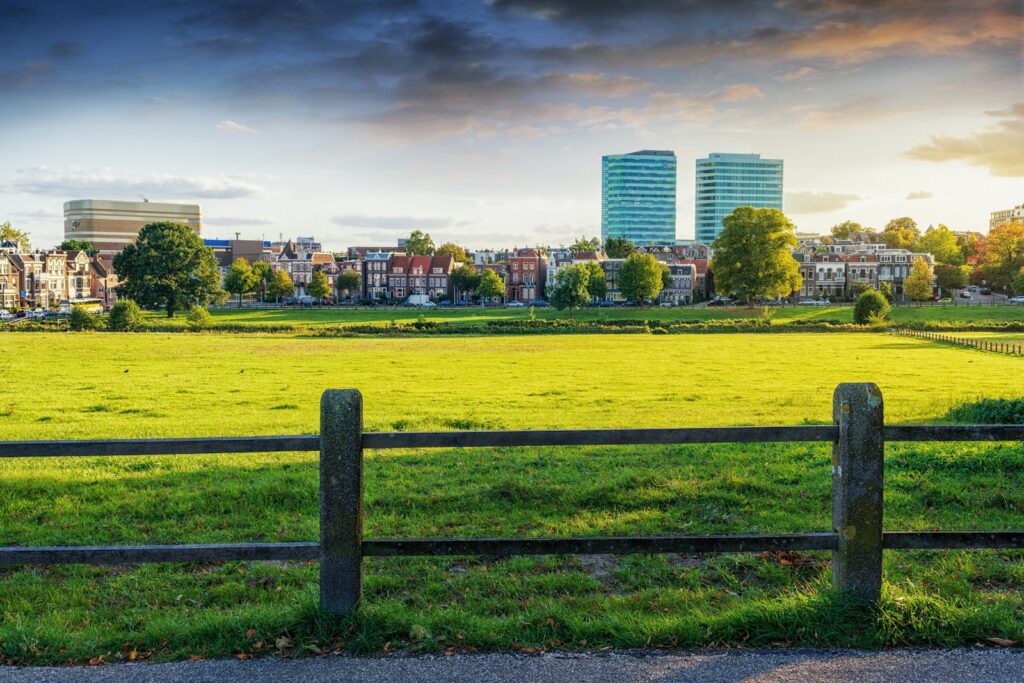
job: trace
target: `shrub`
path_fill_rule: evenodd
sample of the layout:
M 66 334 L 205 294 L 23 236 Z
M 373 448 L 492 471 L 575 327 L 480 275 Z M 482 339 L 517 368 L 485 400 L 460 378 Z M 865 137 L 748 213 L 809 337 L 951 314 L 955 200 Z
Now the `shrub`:
M 205 307 L 196 305 L 191 307 L 187 316 L 187 324 L 189 328 L 195 331 L 199 331 L 207 329 L 212 325 L 212 318 L 209 312 Z
M 122 300 L 114 304 L 110 311 L 108 319 L 108 326 L 111 331 L 137 331 L 145 328 L 145 321 L 140 307 L 133 300 Z
M 1024 397 L 1014 399 L 984 399 L 956 406 L 949 411 L 946 417 L 954 422 L 976 424 L 1024 424 Z
M 73 307 L 68 319 L 68 326 L 71 331 L 84 331 L 96 329 L 96 321 L 93 315 L 78 307 Z
M 868 324 L 870 319 L 873 317 L 878 320 L 887 320 L 890 312 L 890 307 L 884 296 L 879 292 L 875 290 L 868 290 L 860 294 L 856 301 L 853 314 L 854 322 L 858 324 Z

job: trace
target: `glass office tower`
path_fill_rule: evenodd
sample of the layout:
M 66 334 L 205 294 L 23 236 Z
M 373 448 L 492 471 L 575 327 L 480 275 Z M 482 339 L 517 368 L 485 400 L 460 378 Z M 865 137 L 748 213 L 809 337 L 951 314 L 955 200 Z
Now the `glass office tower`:
M 759 154 L 742 154 L 712 153 L 706 158 L 696 160 L 695 230 L 697 241 L 711 244 L 722 230 L 722 220 L 738 206 L 749 206 L 760 208 L 783 209 L 783 161 L 779 159 L 761 159 Z
M 676 157 L 673 151 L 644 150 L 626 154 L 602 156 L 602 242 L 609 237 L 626 238 L 639 245 L 672 245 L 676 236 Z

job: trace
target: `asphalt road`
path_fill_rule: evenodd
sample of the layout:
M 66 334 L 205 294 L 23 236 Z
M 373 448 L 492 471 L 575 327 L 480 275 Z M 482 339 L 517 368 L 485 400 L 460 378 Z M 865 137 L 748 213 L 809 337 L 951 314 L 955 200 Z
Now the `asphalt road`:
M 879 652 L 791 650 L 697 650 L 676 652 L 620 651 L 583 654 L 495 654 L 450 656 L 396 656 L 360 658 L 337 656 L 292 660 L 270 658 L 244 661 L 218 660 L 156 664 L 119 664 L 89 668 L 32 667 L 0 669 L 0 682 L 9 683 L 73 682 L 78 683 L 139 683 L 153 681 L 184 681 L 200 683 L 242 680 L 248 683 L 271 681 L 276 683 L 340 681 L 347 683 L 389 683 L 442 681 L 454 683 L 519 683 L 531 681 L 586 683 L 646 682 L 669 683 L 696 681 L 703 683 L 727 683 L 777 681 L 841 683 L 952 681 L 968 683 L 1024 683 L 1024 649 L 979 648 L 955 650 L 888 650 Z

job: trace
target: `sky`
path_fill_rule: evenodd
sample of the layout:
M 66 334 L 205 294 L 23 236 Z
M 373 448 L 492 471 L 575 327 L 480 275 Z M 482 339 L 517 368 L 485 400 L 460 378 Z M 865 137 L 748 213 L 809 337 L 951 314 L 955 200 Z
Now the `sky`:
M 647 0 L 348 0 L 195 0 L 71 2 L 0 0 L 0 218 L 30 231 L 36 246 L 51 246 L 63 238 L 62 202 L 82 198 L 197 202 L 204 211 L 204 237 L 316 237 L 329 247 L 391 244 L 415 228 L 473 248 L 564 244 L 600 233 L 600 157 L 643 149 L 671 149 L 678 155 L 677 237 L 693 237 L 694 160 L 713 152 L 750 152 L 785 160 L 785 212 L 801 231 L 822 232 L 847 218 L 879 229 L 892 217 L 910 215 L 923 227 L 941 222 L 954 229 L 986 230 L 989 212 L 1024 203 L 1024 4 L 1019 0 Z

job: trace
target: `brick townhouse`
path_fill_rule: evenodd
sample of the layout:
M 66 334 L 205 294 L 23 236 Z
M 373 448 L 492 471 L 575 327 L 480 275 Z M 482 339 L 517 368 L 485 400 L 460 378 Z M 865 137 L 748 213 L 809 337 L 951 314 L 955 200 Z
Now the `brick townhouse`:
M 544 254 L 535 249 L 528 248 L 515 250 L 508 260 L 508 276 L 506 280 L 506 302 L 517 301 L 526 303 L 543 298 L 546 282 L 547 260 Z
M 0 251 L 0 308 L 10 310 L 17 307 L 20 297 L 20 281 L 19 272 L 16 267 L 11 254 L 5 251 Z
M 90 259 L 84 251 L 67 251 L 65 260 L 66 272 L 65 299 L 72 300 L 90 297 L 92 288 L 92 270 L 90 266 Z
M 882 245 L 863 244 L 860 251 L 854 251 L 850 245 L 842 244 L 826 252 L 809 249 L 799 249 L 792 254 L 798 263 L 803 282 L 799 295 L 803 297 L 827 297 L 832 300 L 848 297 L 853 284 L 864 284 L 876 289 L 885 281 L 892 286 L 893 296 L 899 301 L 903 301 L 903 281 L 910 274 L 913 263 L 917 258 L 922 258 L 930 265 L 935 265 L 931 254 L 911 252 L 905 249 L 890 249 Z
M 25 306 L 47 308 L 67 298 L 66 253 L 59 251 L 20 253 L 12 255 L 12 260 L 19 273 L 19 290 L 24 292 L 23 302 Z
M 384 251 L 371 251 L 364 253 L 361 262 L 361 292 L 362 298 L 374 301 L 387 300 L 389 269 L 389 264 L 392 253 Z

